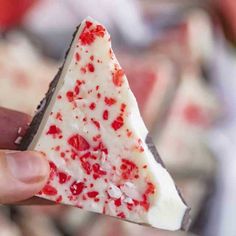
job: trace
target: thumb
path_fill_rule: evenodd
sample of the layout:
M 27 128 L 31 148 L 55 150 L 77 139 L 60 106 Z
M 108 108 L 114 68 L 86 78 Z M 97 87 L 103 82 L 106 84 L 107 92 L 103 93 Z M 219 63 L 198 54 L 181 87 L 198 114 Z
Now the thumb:
M 49 173 L 49 165 L 47 161 L 42 154 L 37 152 L 29 151 L 20 152 L 0 151 L 0 204 L 6 204 L 24 200 L 31 197 L 37 193 L 43 188 L 47 181 Z

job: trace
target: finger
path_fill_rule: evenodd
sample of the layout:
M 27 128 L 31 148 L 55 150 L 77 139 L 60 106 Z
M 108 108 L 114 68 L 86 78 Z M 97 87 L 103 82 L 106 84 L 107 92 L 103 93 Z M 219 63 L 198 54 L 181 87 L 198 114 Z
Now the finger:
M 0 107 L 0 148 L 3 149 L 16 149 L 19 138 L 23 136 L 28 126 L 27 124 L 30 122 L 31 118 L 30 116 L 21 112 L 15 111 Z
M 42 154 L 35 152 L 31 151 L 19 152 L 6 152 L 0 151 L 0 204 L 7 204 L 21 201 L 30 198 L 39 192 L 43 188 L 47 181 L 49 174 L 49 165 L 47 161 Z

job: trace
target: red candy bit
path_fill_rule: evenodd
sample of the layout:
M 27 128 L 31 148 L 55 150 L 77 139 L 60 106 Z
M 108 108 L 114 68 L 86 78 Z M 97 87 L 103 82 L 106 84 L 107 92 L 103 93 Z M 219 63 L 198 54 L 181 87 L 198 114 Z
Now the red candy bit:
M 66 96 L 69 102 L 72 102 L 74 99 L 74 95 L 72 91 L 68 91 L 66 94 Z
M 114 200 L 114 203 L 116 207 L 119 207 L 121 204 L 121 198 Z
M 79 38 L 81 42 L 82 45 L 89 45 L 94 42 L 95 38 L 98 37 L 103 37 L 105 33 L 105 28 L 103 26 L 99 25 L 98 24 L 95 28 L 91 29 L 92 24 L 93 26 L 92 22 L 88 21 L 86 21 L 86 25 L 83 30 Z
M 115 71 L 113 73 L 113 82 L 115 86 L 120 87 L 121 87 L 124 81 L 123 82 L 124 71 L 121 69 L 115 69 Z
M 99 92 L 97 95 L 98 100 L 100 97 L 101 99 L 101 94 Z
M 133 207 L 133 204 L 129 203 L 127 203 L 127 209 L 131 211 L 132 211 Z
M 67 174 L 63 172 L 59 172 L 58 174 L 59 182 L 60 184 L 64 184 L 68 179 L 68 175 Z
M 78 151 L 84 151 L 89 149 L 90 147 L 90 146 L 86 139 L 81 136 L 82 135 L 76 134 L 74 135 L 68 139 L 68 144 L 75 148 Z
M 124 125 L 124 121 L 122 116 L 118 116 L 112 123 L 111 125 L 112 127 L 115 131 L 119 129 Z
M 58 95 L 57 98 L 60 99 L 63 97 L 60 95 Z
M 56 165 L 52 162 L 51 161 L 49 162 L 50 170 L 56 172 L 57 170 L 57 169 Z
M 96 142 L 101 138 L 101 135 L 99 134 L 93 137 L 93 141 Z
M 58 113 L 57 111 L 56 116 L 55 118 L 60 121 L 63 121 L 62 116 L 62 115 L 59 111 Z
M 132 132 L 128 129 L 126 130 L 127 134 L 127 137 L 131 137 L 132 136 Z
M 100 169 L 100 165 L 98 163 L 94 163 L 96 164 L 93 164 L 92 169 L 93 167 L 93 171 L 99 176 L 102 175 L 106 175 L 106 171 L 104 171 Z
M 131 179 L 136 177 L 134 176 L 136 176 L 138 172 L 138 168 L 135 163 L 131 161 L 126 159 L 122 159 L 122 163 L 120 167 L 120 168 L 122 171 L 122 177 L 125 179 Z
M 99 151 L 106 153 L 104 154 L 108 154 L 108 151 L 105 145 L 101 142 L 100 142 L 97 147 L 94 147 L 93 150 L 96 151 L 101 150 Z
M 83 191 L 84 187 L 85 187 L 83 182 L 78 182 L 74 181 L 71 185 L 70 188 L 70 192 L 71 190 L 72 195 L 78 195 Z
M 53 196 L 57 194 L 57 190 L 52 186 L 48 184 L 46 185 L 45 186 L 42 190 L 42 194 L 43 193 L 46 195 Z
M 89 175 L 90 175 L 92 171 L 91 164 L 87 161 L 82 160 L 84 161 L 82 161 L 81 159 L 81 165 L 85 172 Z
M 108 110 L 104 110 L 103 114 L 103 118 L 104 120 L 108 120 L 108 116 L 109 116 Z
M 155 186 L 150 182 L 147 183 L 147 188 L 145 192 L 145 194 L 148 194 L 146 195 L 150 194 L 154 194 L 156 190 Z
M 140 204 L 147 212 L 150 206 L 150 203 L 145 199 L 146 200 L 140 201 Z
M 92 61 L 94 60 L 94 56 L 92 54 L 90 57 L 91 62 Z
M 90 191 L 92 192 L 88 192 L 87 194 L 89 198 L 95 198 L 99 193 L 96 191 Z
M 49 162 L 50 169 L 50 173 L 49 178 L 51 180 L 53 180 L 56 173 L 57 169 L 56 165 L 52 162 Z
M 86 68 L 82 67 L 81 66 L 80 72 L 81 70 L 81 73 L 85 74 L 86 72 Z
M 49 128 L 49 129 L 46 134 L 49 135 L 47 134 L 54 135 L 62 133 L 61 132 L 61 130 L 55 125 L 51 125 Z
M 97 25 L 95 30 L 94 31 L 97 36 L 102 37 L 104 36 L 105 32 L 105 28 L 101 25 Z
M 110 98 L 106 97 L 105 96 L 104 101 L 108 106 L 110 106 L 116 103 L 116 100 L 114 98 Z
M 75 58 L 77 62 L 80 61 L 81 58 L 79 53 L 77 52 L 76 51 Z
M 91 120 L 95 126 L 99 129 L 100 129 L 100 123 L 94 119 L 92 117 Z
M 99 87 L 99 85 L 96 86 L 96 91 L 98 91 Z
M 94 42 L 95 38 L 94 34 L 93 34 L 89 31 L 85 30 L 87 29 L 85 27 L 79 38 L 81 41 L 82 45 L 89 45 Z
M 60 146 L 59 145 L 55 147 L 54 150 L 56 151 L 60 151 Z
M 88 63 L 87 65 L 88 69 L 90 72 L 94 72 L 95 70 L 94 65 L 92 63 Z
M 71 150 L 71 158 L 74 160 L 78 158 L 78 154 L 73 150 Z
M 123 219 L 126 218 L 124 213 L 123 212 L 119 212 L 121 213 L 117 214 L 117 218 L 118 217 Z
M 61 203 L 62 199 L 62 198 L 61 194 L 56 200 L 57 205 L 58 204 Z
M 89 106 L 90 109 L 93 110 L 96 108 L 96 105 L 93 101 Z
M 80 90 L 79 86 L 75 86 L 74 91 L 76 96 L 77 95 L 78 95 L 80 91 Z
M 91 28 L 89 27 L 93 25 L 93 23 L 89 21 L 88 21 L 85 22 L 87 28 Z
M 123 102 L 121 105 L 120 111 L 121 109 L 122 114 L 125 110 L 126 106 Z

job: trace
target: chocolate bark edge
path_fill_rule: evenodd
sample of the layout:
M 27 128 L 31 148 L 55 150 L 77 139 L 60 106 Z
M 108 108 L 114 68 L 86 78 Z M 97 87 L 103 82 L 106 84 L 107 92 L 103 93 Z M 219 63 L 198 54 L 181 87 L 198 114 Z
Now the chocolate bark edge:
M 186 231 L 189 229 L 191 222 L 190 212 L 191 208 L 188 206 L 181 193 L 176 185 L 175 186 L 180 197 L 183 202 L 187 207 L 187 208 L 185 212 L 182 220 L 181 227 L 180 229 Z M 151 134 L 147 134 L 145 141 L 145 142 L 148 147 L 148 148 L 157 162 L 164 168 L 166 169 L 166 168 L 154 144 L 151 136 L 149 135 Z
M 72 39 L 67 51 L 66 51 L 63 64 L 59 69 L 53 80 L 51 82 L 49 86 L 49 88 L 45 96 L 41 101 L 39 105 L 37 106 L 36 113 L 33 118 L 21 142 L 18 147 L 19 150 L 27 150 L 38 130 L 40 125 L 48 106 L 50 103 L 53 96 L 55 90 L 57 86 L 63 69 L 65 65 L 66 60 L 72 45 L 75 39 L 77 33 L 79 29 L 80 25 L 79 25 L 73 34 Z

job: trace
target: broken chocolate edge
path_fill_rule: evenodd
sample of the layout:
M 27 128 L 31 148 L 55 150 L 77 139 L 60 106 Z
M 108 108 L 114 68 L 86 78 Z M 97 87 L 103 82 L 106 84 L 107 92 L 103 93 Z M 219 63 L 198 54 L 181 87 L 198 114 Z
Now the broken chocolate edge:
M 180 229 L 186 231 L 189 229 L 191 222 L 190 212 L 191 208 L 189 207 L 188 206 L 181 193 L 176 185 L 175 186 L 180 197 L 183 202 L 187 207 L 187 208 L 184 215 L 182 220 L 181 227 Z M 148 133 L 145 140 L 145 142 L 148 147 L 148 148 L 157 162 L 164 168 L 166 169 L 166 168 L 153 142 L 152 138 Z
M 51 82 L 49 86 L 49 88 L 45 96 L 41 101 L 37 108 L 36 113 L 33 118 L 21 142 L 18 147 L 19 150 L 27 150 L 28 147 L 31 143 L 38 130 L 38 129 L 46 111 L 48 106 L 49 105 L 59 81 L 62 72 L 68 55 L 75 38 L 76 35 L 79 29 L 80 25 L 76 28 L 76 29 L 72 37 L 72 40 L 68 49 L 65 55 L 63 64 L 59 69 L 53 80 Z

